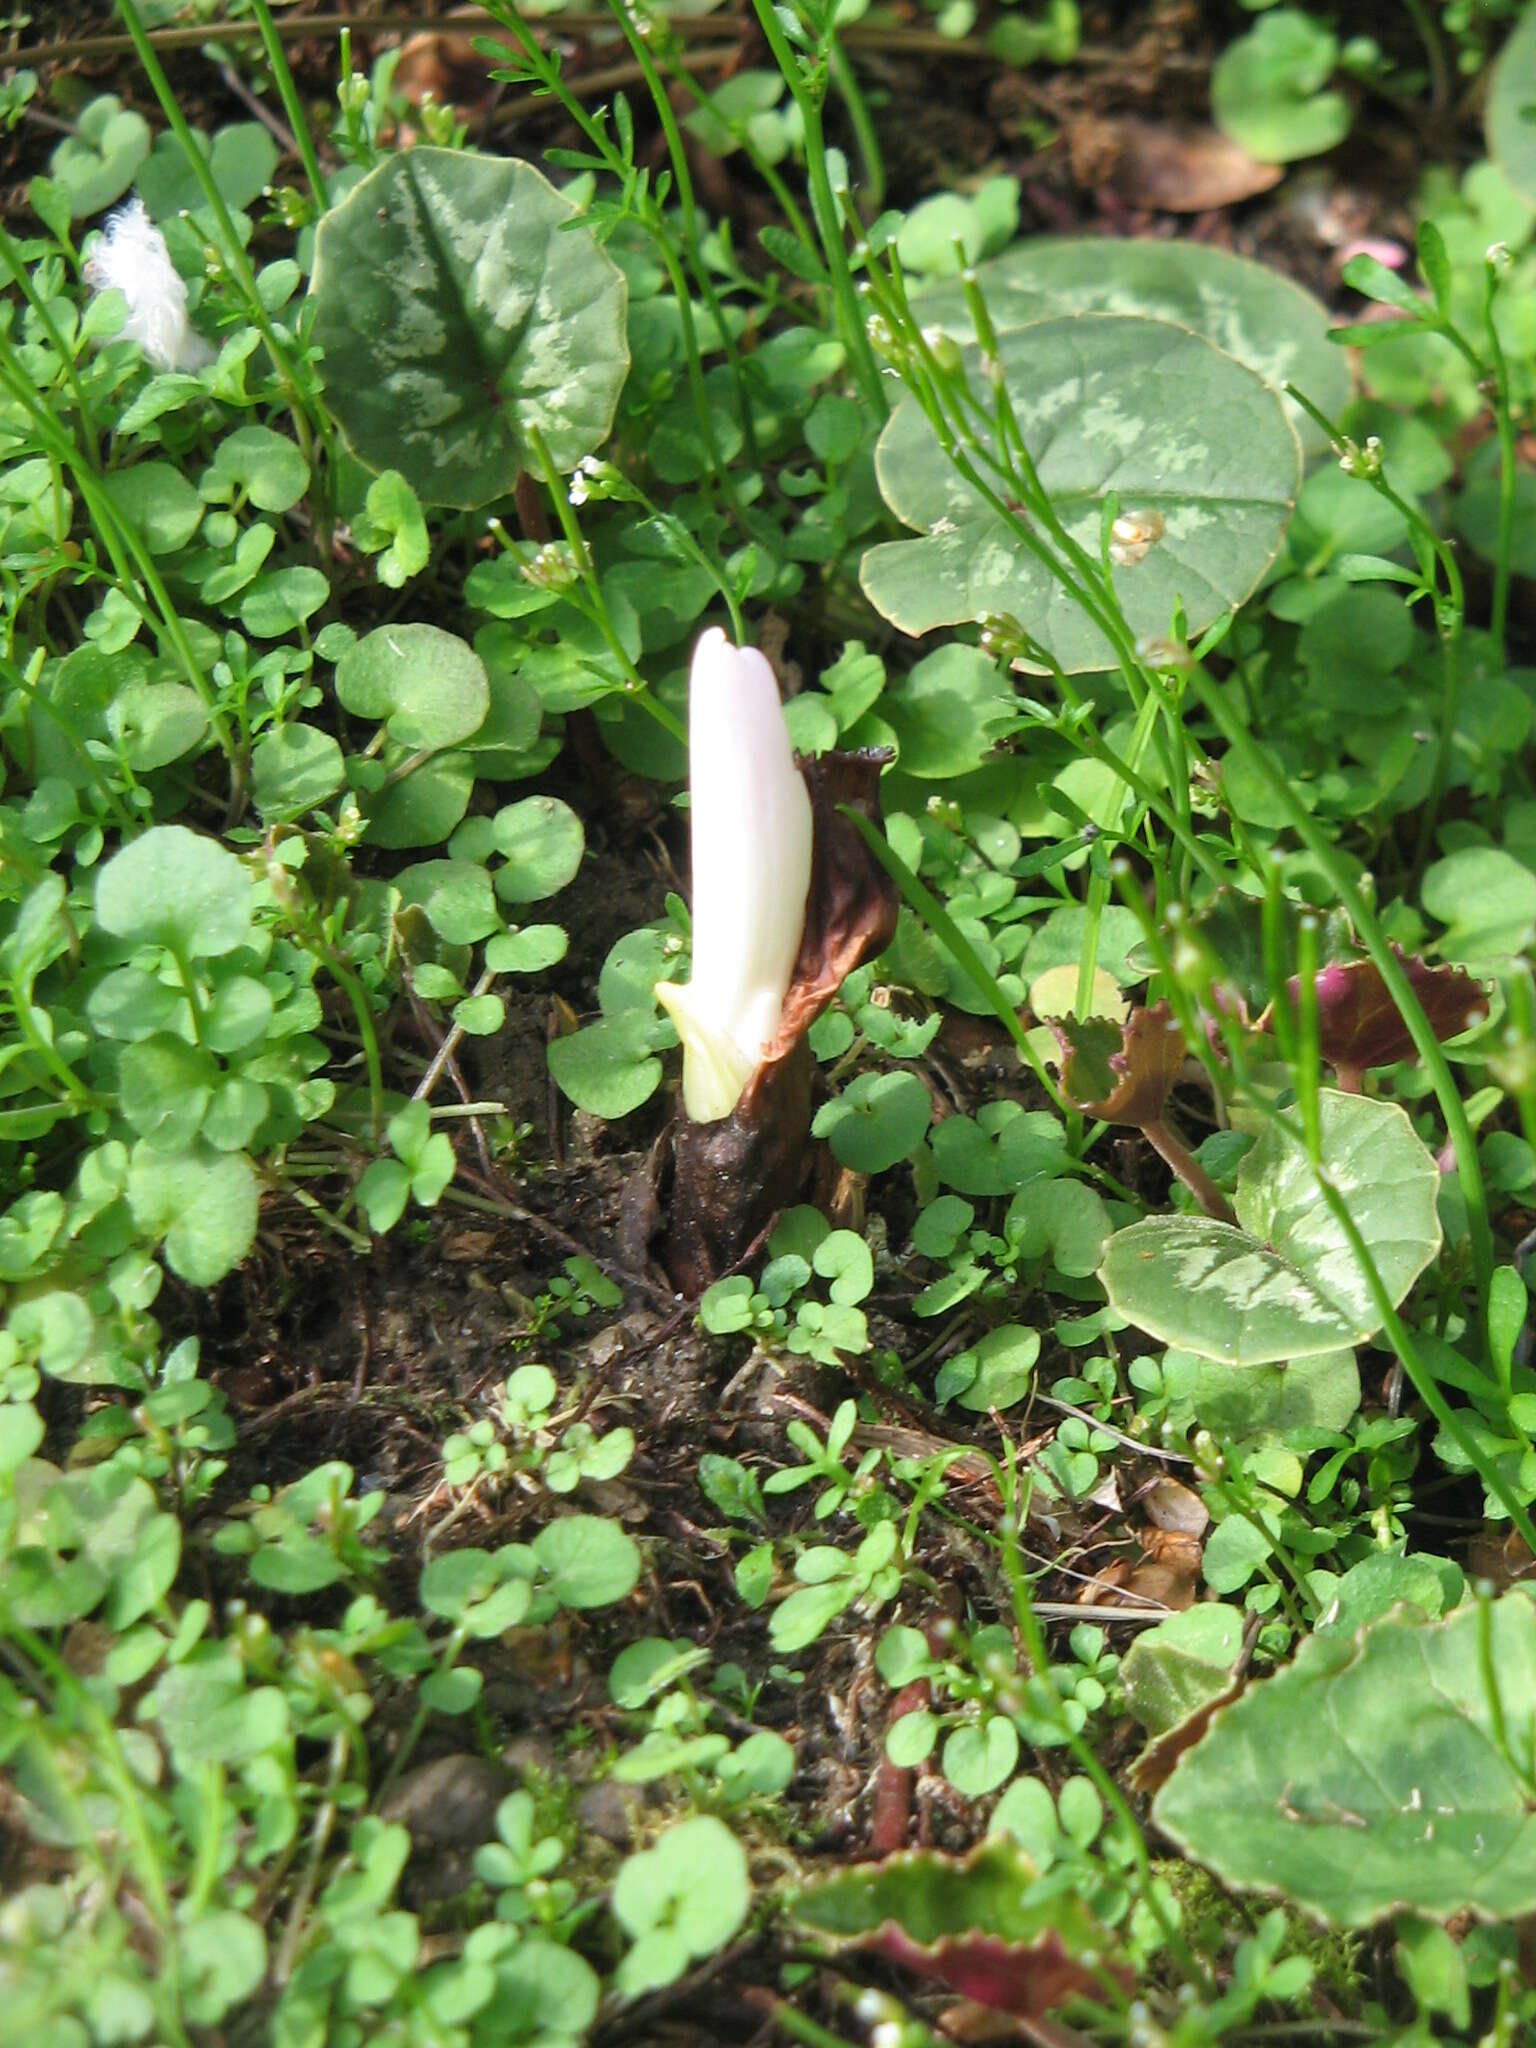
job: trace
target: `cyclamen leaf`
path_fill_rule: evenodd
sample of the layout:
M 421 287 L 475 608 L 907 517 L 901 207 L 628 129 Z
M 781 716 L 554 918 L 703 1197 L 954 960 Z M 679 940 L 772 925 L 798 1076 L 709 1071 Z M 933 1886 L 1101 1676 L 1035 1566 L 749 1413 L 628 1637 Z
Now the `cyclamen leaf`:
M 1113 489 L 1121 515 L 1140 520 L 1148 544 L 1116 570 L 1116 593 L 1133 633 L 1163 638 L 1180 606 L 1192 635 L 1244 600 L 1274 557 L 1300 487 L 1300 447 L 1277 394 L 1257 375 L 1195 334 L 1160 321 L 1108 314 L 1085 314 L 1018 328 L 998 341 L 1002 373 L 1045 494 L 1071 540 L 1096 559 L 1107 497 Z M 888 507 L 922 537 L 876 545 L 864 554 L 860 581 L 871 602 L 903 632 L 914 635 L 988 614 L 1014 615 L 1066 671 L 1113 667 L 1114 649 L 1043 561 L 1022 543 L 1015 525 L 957 472 L 916 399 L 902 398 L 875 450 L 877 479 Z M 979 349 L 964 355 L 973 390 L 988 409 Z
M 1248 1367 L 1312 1356 L 1359 1343 L 1379 1329 L 1382 1318 L 1369 1283 L 1302 1150 L 1268 1126 L 1239 1166 L 1235 1204 L 1239 1228 L 1207 1217 L 1165 1216 L 1133 1225 L 1109 1238 L 1099 1275 L 1113 1306 L 1160 1339 L 1223 1364 Z M 1439 1170 L 1399 1105 L 1324 1089 L 1319 1094 L 1323 1167 L 1349 1211 L 1394 1306 L 1401 1301 L 1440 1246 Z
M 1229 1885 L 1283 1891 L 1291 1900 L 1337 1925 L 1363 1928 L 1405 1907 L 1440 1919 L 1468 1910 L 1497 1919 L 1513 1919 L 1536 1909 L 1536 1818 L 1530 1810 L 1530 1721 L 1511 1720 L 1506 1735 L 1502 1713 L 1536 1694 L 1536 1608 L 1518 1591 L 1482 1610 L 1472 1603 L 1437 1623 L 1417 1623 L 1400 1613 L 1369 1626 L 1357 1637 L 1327 1631 L 1305 1640 L 1292 1664 L 1217 1712 L 1205 1737 L 1183 1757 L 1153 1807 L 1158 1826 Z M 1487 1626 L 1491 1654 L 1484 1666 L 1479 1637 Z M 1487 1672 L 1493 1673 L 1502 1701 L 1490 1697 Z
M 992 2009 L 1036 2018 L 1074 1994 L 1101 1998 L 1102 1986 L 1087 1960 L 1102 1953 L 1104 1937 L 1076 1893 L 1054 1877 L 1038 1880 L 1032 1861 L 1015 1842 L 997 1836 L 959 1860 L 933 1851 L 903 1852 L 806 1885 L 790 1906 L 795 1918 L 838 1942 L 874 1949 L 896 1963 Z
M 1415 1058 L 1417 1049 L 1377 967 L 1368 958 L 1326 965 L 1315 976 L 1319 1042 L 1322 1059 L 1337 1070 L 1343 1084 L 1356 1089 L 1366 1069 Z M 1408 957 L 1393 949 L 1413 991 L 1438 1039 L 1454 1037 L 1488 1016 L 1489 1004 L 1482 985 L 1460 967 L 1432 967 L 1420 956 Z M 1292 1001 L 1298 1000 L 1299 982 L 1294 976 L 1288 984 Z M 1267 1028 L 1272 1008 L 1259 1019 L 1259 1028 Z
M 510 494 L 520 472 L 539 470 L 538 440 L 557 469 L 569 470 L 606 440 L 628 364 L 624 275 L 585 228 L 570 229 L 578 210 L 530 164 L 420 145 L 387 157 L 318 225 L 312 286 L 316 338 L 324 351 L 327 399 L 356 455 L 370 468 L 399 470 L 422 503 L 470 508 Z

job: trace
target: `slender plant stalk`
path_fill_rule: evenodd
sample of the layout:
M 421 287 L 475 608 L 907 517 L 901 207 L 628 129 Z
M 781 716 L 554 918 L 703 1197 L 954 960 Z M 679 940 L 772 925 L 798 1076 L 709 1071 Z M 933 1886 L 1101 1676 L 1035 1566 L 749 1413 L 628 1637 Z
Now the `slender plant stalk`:
M 59 358 L 63 374 L 74 397 L 92 469 L 100 467 L 100 450 L 94 417 L 72 352 L 66 343 L 47 305 L 37 293 L 8 233 L 0 227 L 0 261 L 27 303 L 52 348 Z
M 1232 1069 L 1253 1111 L 1309 1160 L 1320 1197 L 1347 1242 L 1365 1281 L 1381 1326 L 1408 1379 L 1429 1412 L 1454 1441 L 1491 1496 L 1498 1499 L 1527 1545 L 1536 1553 L 1536 1524 L 1508 1481 L 1465 1428 L 1458 1411 L 1451 1408 L 1401 1320 L 1370 1249 L 1318 1151 L 1309 1150 L 1307 1130 L 1275 1106 L 1265 1091 L 1253 1084 L 1241 1033 L 1231 1018 L 1220 1019 Z M 1216 1078 L 1215 1056 L 1193 1013 L 1188 993 L 1175 969 L 1161 934 L 1131 889 L 1127 896 L 1133 910 L 1141 908 L 1144 937 L 1186 1032 L 1186 1038 Z M 1487 1353 L 1486 1290 L 1482 1292 L 1477 1334 Z M 1408 1003 L 1398 998 L 1400 1013 L 1412 1029 Z M 1465 1125 L 1465 1114 L 1458 1097 L 1455 1103 Z
M 262 335 L 281 383 L 301 450 L 309 457 L 312 437 L 303 384 L 287 344 L 279 337 L 258 291 L 254 270 L 205 157 L 197 145 L 144 26 L 135 0 L 117 0 L 118 9 L 169 127 L 178 141 L 220 233 L 222 259 L 241 290 L 249 317 Z
M 1490 631 L 1501 660 L 1506 650 L 1508 605 L 1511 575 L 1517 470 L 1516 440 L 1512 410 L 1508 365 L 1494 319 L 1494 306 L 1499 280 L 1497 265 L 1488 262 L 1484 312 L 1493 382 L 1493 413 L 1500 454 L 1498 516 Z
M 1183 1937 L 1176 1917 L 1159 1895 L 1144 1834 L 1130 1806 L 1093 1748 L 1062 1714 L 1060 1726 L 1066 1744 L 1108 1808 L 1122 1824 L 1137 1870 L 1144 1905 L 1158 1924 L 1171 1955 L 1190 1983 L 1208 1998 L 1214 1989 L 1208 1972 Z M 1018 1498 L 1018 1477 L 1010 1444 L 1002 1467 L 989 1457 L 1005 1508 L 1002 1525 L 1005 1572 L 1011 1591 L 1016 1624 L 1036 1680 L 1049 1695 L 1049 1660 L 1045 1639 L 1034 1610 L 1033 1594 L 1020 1552 L 1018 1532 L 1023 1523 L 1025 1504 Z
M 828 55 L 829 74 L 844 104 L 864 168 L 865 184 L 864 199 L 872 213 L 878 213 L 883 205 L 886 191 L 886 174 L 877 132 L 855 72 L 844 48 L 834 40 Z
M 244 756 L 197 660 L 181 620 L 149 552 L 129 520 L 123 517 L 103 490 L 101 480 L 77 446 L 56 423 L 16 365 L 9 342 L 0 342 L 0 381 L 29 413 L 39 440 L 71 473 L 125 593 L 132 592 L 136 572 L 153 600 L 165 638 L 189 683 L 205 706 L 212 727 L 234 771 L 237 783 L 243 786 Z
M 880 373 L 867 335 L 852 276 L 838 210 L 828 171 L 821 113 L 821 94 L 807 80 L 803 63 L 792 49 L 773 0 L 752 0 L 765 39 L 801 114 L 812 215 L 822 244 L 822 254 L 830 276 L 838 318 L 856 377 L 867 399 L 881 417 L 887 408 Z
M 1220 692 L 1198 670 L 1192 673 L 1191 685 L 1236 758 L 1261 779 L 1283 809 L 1292 830 L 1312 854 L 1352 923 L 1398 1010 L 1430 1077 L 1455 1156 L 1467 1212 L 1484 1342 L 1486 1310 L 1494 1262 L 1492 1232 L 1476 1142 L 1451 1070 L 1435 1033 L 1375 915 L 1351 877 L 1334 844 L 1298 799 L 1287 781 L 1233 713 Z
M 1045 1066 L 1002 988 L 943 907 L 870 822 L 850 806 L 839 806 L 842 815 L 857 829 L 872 855 L 896 884 L 912 909 L 927 923 L 963 970 L 973 979 L 1043 1089 L 1064 1116 L 1072 1112 Z
M 741 532 L 750 532 L 750 524 L 729 464 L 722 457 L 707 395 L 691 297 L 664 216 L 648 197 L 639 213 L 667 273 L 677 307 L 688 381 L 699 431 L 716 482 Z M 510 0 L 487 0 L 487 12 L 515 38 L 528 72 L 543 91 L 556 99 L 627 193 L 635 183 L 634 167 L 613 144 L 603 118 L 593 119 L 565 83 L 560 65 L 549 56 Z M 647 51 L 648 71 L 642 70 L 660 106 L 666 103 L 673 136 L 677 131 L 665 93 Z M 692 190 L 687 183 L 688 207 L 692 206 Z M 683 155 L 679 136 L 676 158 Z
M 317 208 L 322 215 L 330 205 L 328 184 L 318 158 L 305 114 L 267 0 L 251 0 L 251 7 L 260 33 L 263 46 Z
M 566 487 L 552 460 L 542 433 L 535 427 L 529 427 L 530 442 L 543 480 L 552 499 L 566 540 L 572 550 L 588 602 L 589 614 L 626 678 L 625 692 L 676 740 L 686 744 L 686 730 L 666 706 L 660 703 L 635 667 L 613 627 L 589 553 L 573 513 Z
M 739 351 L 701 251 L 701 236 L 690 167 L 674 110 L 653 58 L 627 0 L 614 0 L 613 12 L 632 51 L 655 106 L 667 146 L 683 224 L 682 240 L 695 281 L 720 337 L 739 396 L 743 434 L 753 464 L 759 459 L 754 424 Z M 739 515 L 742 509 L 733 502 L 733 510 Z M 701 413 L 701 425 L 707 424 L 705 414 Z M 730 469 L 723 464 L 722 476 Z

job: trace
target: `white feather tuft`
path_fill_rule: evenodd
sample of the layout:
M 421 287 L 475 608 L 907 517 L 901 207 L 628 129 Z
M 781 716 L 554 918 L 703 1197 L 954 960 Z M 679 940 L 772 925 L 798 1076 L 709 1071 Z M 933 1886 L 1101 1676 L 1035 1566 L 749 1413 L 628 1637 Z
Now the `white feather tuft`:
M 102 234 L 85 266 L 85 278 L 95 293 L 117 288 L 127 301 L 128 315 L 122 333 L 138 343 L 156 369 L 193 372 L 214 360 L 214 351 L 192 326 L 188 317 L 186 285 L 172 264 L 164 237 L 137 197 L 108 218 Z

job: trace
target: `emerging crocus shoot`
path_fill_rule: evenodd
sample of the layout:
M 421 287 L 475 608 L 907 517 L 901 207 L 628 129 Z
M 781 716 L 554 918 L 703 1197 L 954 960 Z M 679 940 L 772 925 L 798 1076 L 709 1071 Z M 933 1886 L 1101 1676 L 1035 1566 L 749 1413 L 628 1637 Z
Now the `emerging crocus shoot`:
M 812 1063 L 806 1033 L 852 968 L 890 942 L 899 908 L 895 890 L 842 810 L 847 806 L 874 820 L 883 753 L 831 754 L 806 762 L 793 754 L 772 669 L 756 649 L 735 649 L 718 628 L 700 637 L 689 678 L 693 953 L 691 980 L 656 989 L 683 1042 L 683 1117 L 674 1133 L 672 1215 L 665 1256 L 675 1285 L 694 1295 L 738 1259 L 778 1208 L 794 1198 L 803 1178 L 811 1123 Z
M 758 649 L 733 647 L 722 629 L 710 628 L 697 643 L 690 676 L 689 732 L 693 950 L 690 982 L 658 984 L 656 994 L 672 1018 L 683 1046 L 683 1101 L 690 1121 L 710 1124 L 730 1116 L 773 1040 L 801 943 L 811 873 L 812 815 L 809 793 L 795 761 L 772 667 Z

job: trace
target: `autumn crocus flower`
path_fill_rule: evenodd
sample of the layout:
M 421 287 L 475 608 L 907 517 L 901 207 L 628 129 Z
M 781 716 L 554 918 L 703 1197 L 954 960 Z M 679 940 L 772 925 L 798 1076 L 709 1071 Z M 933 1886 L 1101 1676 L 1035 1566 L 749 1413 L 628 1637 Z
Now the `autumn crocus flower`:
M 723 630 L 712 627 L 697 643 L 690 675 L 689 738 L 693 952 L 688 984 L 661 983 L 656 993 L 676 1026 L 683 1048 L 683 1100 L 689 1120 L 715 1123 L 731 1116 L 775 1036 L 802 940 L 812 863 L 812 805 L 795 760 L 773 671 L 758 649 L 733 647 Z
M 192 326 L 188 314 L 186 285 L 172 264 L 165 238 L 136 198 L 109 218 L 102 235 L 85 266 L 85 279 L 95 293 L 117 288 L 127 302 L 127 317 L 121 333 L 138 343 L 157 370 L 196 371 L 214 359 L 214 351 Z

